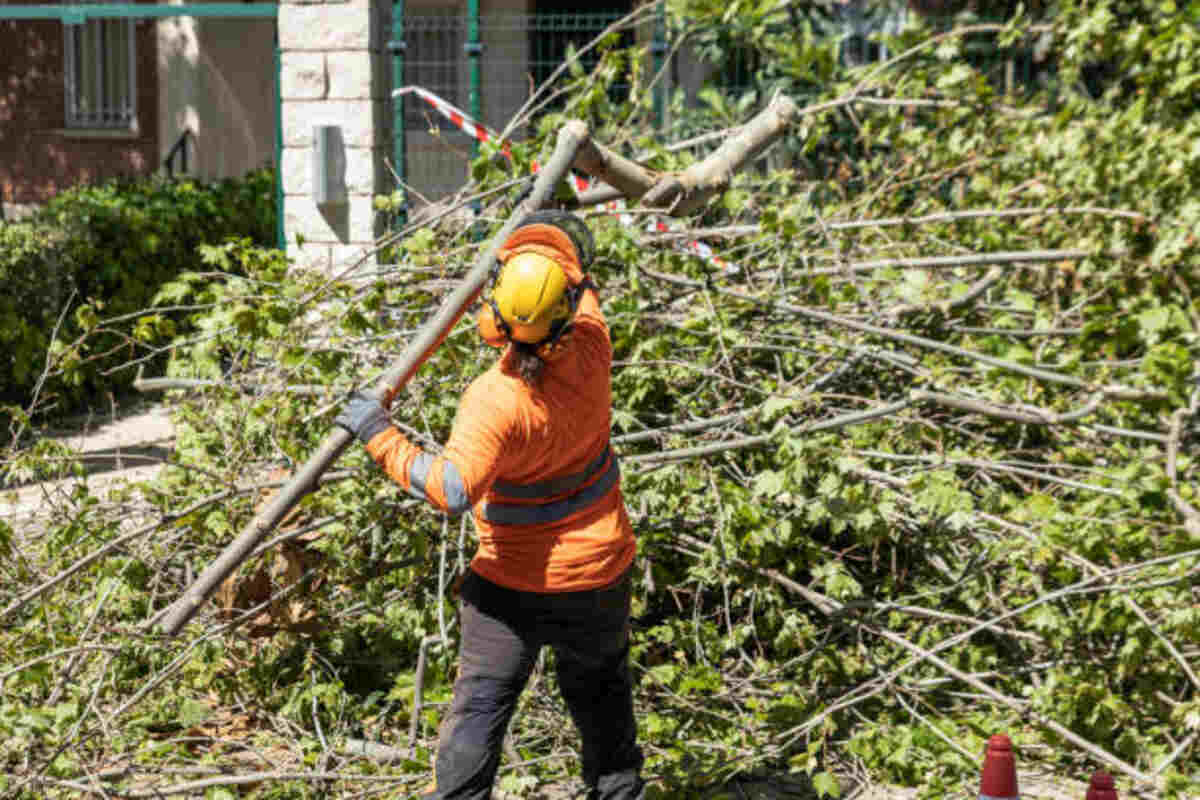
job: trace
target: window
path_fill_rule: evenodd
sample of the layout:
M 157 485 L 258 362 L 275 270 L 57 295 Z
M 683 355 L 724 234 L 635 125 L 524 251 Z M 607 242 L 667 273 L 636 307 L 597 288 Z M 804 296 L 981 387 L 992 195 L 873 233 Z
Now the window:
M 131 129 L 135 126 L 136 102 L 134 21 L 130 19 L 101 19 L 91 18 L 80 24 L 64 25 L 65 46 L 66 124 L 68 128 L 96 128 Z

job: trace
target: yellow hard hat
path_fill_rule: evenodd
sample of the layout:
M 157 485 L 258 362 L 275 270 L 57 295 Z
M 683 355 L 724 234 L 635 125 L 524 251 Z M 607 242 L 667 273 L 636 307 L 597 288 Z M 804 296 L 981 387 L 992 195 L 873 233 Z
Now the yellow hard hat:
M 493 290 L 487 301 L 496 325 L 512 340 L 532 344 L 540 343 L 555 332 L 555 323 L 566 323 L 572 312 L 566 276 L 562 268 L 554 259 L 537 252 L 521 252 L 512 256 L 502 265 Z

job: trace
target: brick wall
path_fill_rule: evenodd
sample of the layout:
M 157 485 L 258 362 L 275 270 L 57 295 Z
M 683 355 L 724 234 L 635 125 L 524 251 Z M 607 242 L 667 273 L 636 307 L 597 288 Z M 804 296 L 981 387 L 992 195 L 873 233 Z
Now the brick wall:
M 158 109 L 156 35 L 153 20 L 136 21 L 138 134 L 87 135 L 65 131 L 64 40 L 63 25 L 56 20 L 0 20 L 0 201 L 11 204 L 39 204 L 63 189 L 80 183 L 97 181 L 112 177 L 148 174 L 158 167 L 157 119 Z

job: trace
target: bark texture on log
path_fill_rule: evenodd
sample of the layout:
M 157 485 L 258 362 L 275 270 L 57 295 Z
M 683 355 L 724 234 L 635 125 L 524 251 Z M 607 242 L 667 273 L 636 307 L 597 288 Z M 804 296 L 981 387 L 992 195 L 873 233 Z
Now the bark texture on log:
M 732 176 L 779 138 L 793 122 L 798 112 L 797 104 L 785 95 L 778 95 L 771 103 L 710 155 L 679 174 L 665 177 L 649 190 L 643 198 L 642 205 L 649 207 L 669 208 L 672 216 L 683 216 L 695 211 L 728 186 Z
M 622 196 L 634 200 L 640 197 L 653 186 L 658 179 L 658 174 L 625 157 L 613 152 L 589 139 L 581 145 L 576 156 L 575 165 L 583 171 L 607 184 L 592 188 L 587 193 L 608 198 L 590 203 L 580 198 L 581 205 L 602 202 Z

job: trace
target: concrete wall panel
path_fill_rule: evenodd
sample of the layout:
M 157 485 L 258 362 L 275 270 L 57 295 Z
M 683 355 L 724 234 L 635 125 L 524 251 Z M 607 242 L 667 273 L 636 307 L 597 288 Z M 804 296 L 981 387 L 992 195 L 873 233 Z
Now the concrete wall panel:
M 324 4 L 314 5 L 287 3 L 280 7 L 279 20 L 279 36 L 280 46 L 284 51 L 299 50 L 314 51 L 367 50 L 371 44 L 371 33 L 369 24 L 370 4 L 364 0 L 353 0 L 339 5 L 334 9 L 326 8 Z
M 347 148 L 345 179 L 347 194 L 373 195 L 386 179 L 383 159 L 384 153 L 377 150 L 373 152 L 365 148 Z M 313 151 L 310 147 L 288 147 L 283 150 L 283 176 L 286 196 L 296 195 L 296 202 L 310 202 L 313 191 Z
M 374 121 L 380 112 L 375 108 L 377 102 L 369 100 L 325 100 L 321 101 L 285 101 L 283 105 L 283 141 L 285 147 L 311 147 L 313 126 L 337 125 L 341 127 L 344 142 L 348 148 L 369 148 L 375 145 Z
M 363 246 L 369 245 L 376 240 L 376 215 L 373 205 L 373 197 L 369 195 L 351 195 L 345 205 L 319 207 L 296 196 L 288 196 L 285 203 L 285 221 L 289 244 L 295 241 L 295 235 L 300 234 L 307 242 L 331 244 L 352 244 L 359 243 Z
M 326 54 L 317 52 L 301 51 L 291 51 L 281 54 L 281 92 L 283 100 L 309 100 L 322 99 L 328 96 L 329 86 L 326 64 Z
M 292 263 L 293 268 L 309 271 L 316 271 L 326 274 L 330 274 L 331 262 L 331 245 L 307 242 L 301 247 L 296 246 L 294 234 L 289 241 L 287 251 Z
M 338 274 L 365 259 L 359 270 L 369 270 L 375 267 L 377 263 L 373 255 L 374 248 L 369 246 L 365 247 L 361 245 L 334 245 L 329 248 L 330 266 L 331 274 Z
M 372 73 L 373 60 L 368 53 L 361 51 L 331 52 L 326 55 L 326 59 L 329 91 L 327 96 L 331 99 L 370 99 L 373 95 L 374 82 Z

